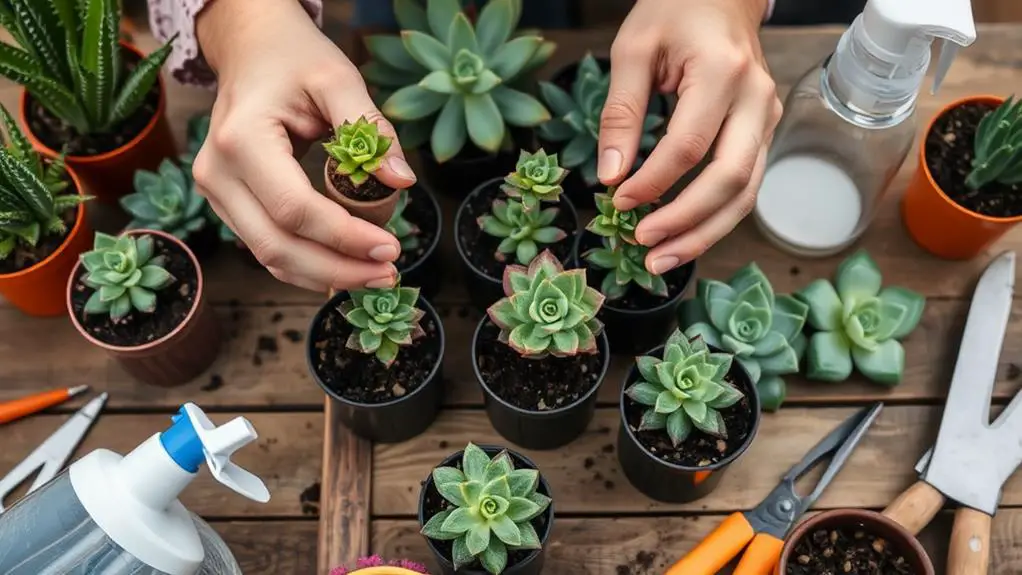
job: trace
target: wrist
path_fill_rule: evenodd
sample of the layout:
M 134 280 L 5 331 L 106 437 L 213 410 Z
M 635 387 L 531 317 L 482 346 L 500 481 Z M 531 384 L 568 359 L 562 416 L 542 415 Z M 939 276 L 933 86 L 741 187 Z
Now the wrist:
M 206 6 L 196 15 L 195 24 L 196 39 L 207 65 L 218 74 L 238 56 L 253 49 L 253 42 L 263 42 L 287 30 L 285 23 L 304 20 L 313 23 L 298 0 L 262 0 L 255 2 L 248 0 L 207 0 Z

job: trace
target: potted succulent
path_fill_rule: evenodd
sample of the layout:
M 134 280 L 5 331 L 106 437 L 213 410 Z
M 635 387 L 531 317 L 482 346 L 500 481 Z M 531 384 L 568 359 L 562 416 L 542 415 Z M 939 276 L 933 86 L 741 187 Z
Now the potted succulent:
M 885 575 L 935 575 L 935 570 L 927 553 L 915 537 L 895 521 L 875 511 L 852 509 L 838 509 L 821 513 L 803 521 L 785 540 L 774 575 L 815 575 L 823 573 L 875 573 Z
M 747 450 L 756 435 L 761 417 L 758 395 L 750 377 L 732 355 L 710 347 L 701 337 L 690 338 L 680 331 L 675 331 L 664 345 L 637 359 L 626 377 L 620 400 L 622 422 L 618 433 L 617 450 L 622 470 L 633 485 L 649 497 L 665 502 L 680 503 L 696 500 L 710 493 L 717 485 L 729 466 Z
M 400 242 L 401 252 L 395 264 L 398 272 L 407 284 L 419 286 L 424 297 L 431 300 L 440 290 L 443 263 L 438 250 L 443 227 L 441 210 L 435 198 L 424 186 L 416 185 L 408 190 L 402 190 L 393 214 L 385 226 L 386 230 L 396 237 Z
M 919 164 L 902 201 L 903 219 L 910 234 L 919 245 L 938 257 L 949 259 L 968 259 L 976 256 L 1022 220 L 1022 100 L 989 96 L 974 96 L 952 102 L 933 117 L 920 143 Z
M 162 159 L 177 154 L 165 114 L 166 96 L 159 70 L 171 52 L 173 39 L 146 57 L 137 48 L 119 41 L 120 2 L 113 0 L 83 0 L 73 4 L 65 2 L 18 2 L 12 13 L 7 9 L 0 23 L 21 47 L 7 46 L 0 74 L 24 87 L 20 103 L 21 120 L 33 145 L 51 157 L 58 156 L 58 150 L 66 151 L 66 163 L 75 170 L 86 190 L 102 201 L 111 201 L 131 191 L 133 174 L 138 169 L 155 169 Z
M 527 266 L 510 265 L 505 268 L 503 283 L 506 296 L 488 308 L 473 335 L 473 369 L 483 391 L 487 414 L 495 429 L 508 440 L 526 449 L 552 449 L 569 443 L 583 433 L 594 415 L 597 393 L 609 366 L 609 344 L 597 315 L 604 300 L 603 295 L 587 285 L 584 269 L 564 270 L 560 262 L 547 249 Z
M 85 339 L 108 352 L 127 371 L 141 381 L 161 386 L 170 386 L 185 383 L 200 374 L 216 359 L 221 343 L 220 323 L 205 297 L 203 274 L 197 259 L 184 243 L 168 233 L 154 230 L 133 230 L 116 237 L 99 232 L 95 234 L 93 249 L 84 253 L 68 279 L 66 301 L 72 323 Z
M 569 262 L 574 238 L 578 225 L 577 214 L 571 202 L 562 196 L 560 183 L 568 172 L 559 166 L 557 155 L 548 155 L 542 149 L 534 154 L 522 150 L 515 170 L 503 178 L 494 178 L 477 187 L 460 205 L 455 218 L 455 244 L 462 263 L 471 300 L 479 308 L 484 309 L 505 294 L 501 279 L 509 262 L 527 266 L 543 249 L 550 249 L 561 263 Z M 557 205 L 543 208 L 544 203 Z
M 608 193 L 595 194 L 596 216 L 586 225 L 586 231 L 578 235 L 573 251 L 573 259 L 575 267 L 586 267 L 589 285 L 597 286 L 607 299 L 601 313 L 613 352 L 623 354 L 643 353 L 662 343 L 675 326 L 675 312 L 694 276 L 696 264 L 693 260 L 662 275 L 651 274 L 644 263 L 649 249 L 636 241 L 634 233 L 638 223 L 652 210 L 648 204 L 624 212 L 618 211 L 612 201 L 614 188 L 609 188 Z
M 897 385 L 902 380 L 905 364 L 904 349 L 900 342 L 918 326 L 925 307 L 925 298 L 914 291 L 899 287 L 882 287 L 882 275 L 874 260 L 864 251 L 860 250 L 847 258 L 838 266 L 834 283 L 824 279 L 817 279 L 793 295 L 808 306 L 807 322 L 812 331 L 806 352 L 805 374 L 809 379 L 834 382 L 846 380 L 855 368 L 869 380 L 888 386 Z
M 402 31 L 400 36 L 376 35 L 364 39 L 372 60 L 360 68 L 368 83 L 377 87 L 376 98 L 384 115 L 395 123 L 401 145 L 406 149 L 419 148 L 426 177 L 434 191 L 461 198 L 496 173 L 506 173 L 514 164 L 513 149 L 532 146 L 532 128 L 551 118 L 548 110 L 534 97 L 521 89 L 522 80 L 551 57 L 556 45 L 533 33 L 514 34 L 522 12 L 522 0 L 491 0 L 479 11 L 478 28 L 472 24 L 457 0 L 428 0 L 425 8 L 413 2 L 394 1 L 394 12 Z
M 56 316 L 65 313 L 66 308 L 63 296 L 67 279 L 80 253 L 88 249 L 91 230 L 85 214 L 85 202 L 89 199 L 73 171 L 66 168 L 62 157 L 46 158 L 35 151 L 6 108 L 0 105 L 0 117 L 8 137 L 0 149 L 0 271 L 0 295 L 24 313 L 35 316 Z
M 375 442 L 400 442 L 416 436 L 429 427 L 437 416 L 443 397 L 442 361 L 445 349 L 443 326 L 434 308 L 421 296 L 419 288 L 398 286 L 388 288 L 375 288 L 336 293 L 317 313 L 312 320 L 306 345 L 307 362 L 315 381 L 337 404 L 341 421 L 357 435 Z
M 420 493 L 418 512 L 421 530 L 444 575 L 538 575 L 542 570 L 546 544 L 552 528 L 554 517 L 550 488 L 534 463 L 519 453 L 492 446 L 478 446 L 470 442 L 464 450 L 448 457 L 426 478 Z
M 400 197 L 398 191 L 384 184 L 372 175 L 382 166 L 383 159 L 393 140 L 381 134 L 376 124 L 368 122 L 362 115 L 354 123 L 346 121 L 335 129 L 335 136 L 323 145 L 329 155 L 324 167 L 325 183 L 325 195 L 356 216 L 383 228 L 391 218 Z
M 786 396 L 786 386 L 782 375 L 798 373 L 807 342 L 803 331 L 809 311 L 809 306 L 793 296 L 776 294 L 771 283 L 754 261 L 740 269 L 726 283 L 714 280 L 699 280 L 697 297 L 683 301 L 678 311 L 679 325 L 688 337 L 700 336 L 708 344 L 733 354 L 757 387 L 761 406 L 764 410 L 773 411 L 779 408 Z

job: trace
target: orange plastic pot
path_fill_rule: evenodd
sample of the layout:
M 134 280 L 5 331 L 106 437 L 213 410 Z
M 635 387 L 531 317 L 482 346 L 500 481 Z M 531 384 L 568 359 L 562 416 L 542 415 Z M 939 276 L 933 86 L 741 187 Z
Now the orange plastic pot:
M 948 197 L 935 181 L 928 167 L 925 152 L 925 140 L 937 120 L 947 112 L 957 107 L 972 103 L 999 105 L 1005 100 L 995 96 L 973 96 L 954 101 L 933 116 L 919 144 L 919 164 L 902 201 L 902 214 L 904 223 L 909 233 L 916 243 L 937 257 L 955 260 L 969 259 L 977 256 L 1022 220 L 1022 215 L 1009 218 L 997 218 L 976 213 L 959 205 Z
M 177 155 L 176 147 L 166 114 L 166 86 L 161 75 L 158 80 L 160 94 L 156 112 L 140 133 L 123 145 L 111 151 L 91 156 L 67 155 L 65 162 L 76 171 L 87 193 L 104 203 L 115 203 L 120 197 L 133 192 L 133 179 L 135 171 L 141 169 L 155 171 L 162 160 Z M 25 129 L 26 135 L 36 149 L 55 158 L 59 152 L 50 148 L 32 132 L 29 116 L 31 97 L 27 90 L 22 90 L 19 108 L 20 119 Z M 121 42 L 122 49 L 135 55 L 140 59 L 144 57 L 138 49 L 127 43 Z
M 87 202 L 78 206 L 77 215 L 64 243 L 45 259 L 29 268 L 9 274 L 0 274 L 0 294 L 21 311 L 31 316 L 48 317 L 66 314 L 65 292 L 68 278 L 76 265 L 80 254 L 90 249 L 92 244 L 92 229 L 86 217 Z M 82 186 L 74 170 L 69 167 L 66 173 L 79 194 L 84 194 Z

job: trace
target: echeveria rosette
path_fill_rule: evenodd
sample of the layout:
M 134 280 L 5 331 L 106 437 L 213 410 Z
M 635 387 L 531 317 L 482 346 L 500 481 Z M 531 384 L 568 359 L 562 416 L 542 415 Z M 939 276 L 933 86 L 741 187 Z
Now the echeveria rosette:
M 454 467 L 436 467 L 431 474 L 437 492 L 453 506 L 432 516 L 422 527 L 421 533 L 428 538 L 439 541 L 452 541 L 452 562 L 456 572 L 478 560 L 484 569 L 493 575 L 499 575 L 507 566 L 509 551 L 524 549 L 541 549 L 541 541 L 531 521 L 546 511 L 552 500 L 537 491 L 540 483 L 539 471 L 531 469 L 515 469 L 510 455 L 505 449 L 491 459 L 481 448 L 469 442 L 463 453 L 461 469 Z
M 142 313 L 153 313 L 157 306 L 157 292 L 171 286 L 176 280 L 164 267 L 164 257 L 155 255 L 155 241 L 151 235 L 132 236 L 124 235 L 117 237 L 98 232 L 94 236 L 93 249 L 80 255 L 81 262 L 86 271 L 82 278 L 83 283 L 94 290 L 84 306 L 84 314 L 107 314 L 115 322 L 121 320 L 134 309 Z
M 164 159 L 159 166 L 158 173 L 140 169 L 134 173 L 134 193 L 123 196 L 119 201 L 121 206 L 132 218 L 125 228 L 130 230 L 145 229 L 165 231 L 182 240 L 187 239 L 190 235 L 203 229 L 209 221 L 207 200 L 196 191 L 192 178 L 181 168 L 176 165 L 169 159 Z
M 532 155 L 523 149 L 516 165 L 516 170 L 505 177 L 504 184 L 500 187 L 508 197 L 519 199 L 526 211 L 531 211 L 539 207 L 542 202 L 558 202 L 563 189 L 560 184 L 568 174 L 568 170 L 559 166 L 557 154 L 548 155 L 541 149 Z
M 546 250 L 534 259 L 528 267 L 513 265 L 506 266 L 502 283 L 506 296 L 487 309 L 490 320 L 500 329 L 498 339 L 526 358 L 537 359 L 552 355 L 556 357 L 566 357 L 584 353 L 598 353 L 596 337 L 603 331 L 603 324 L 596 317 L 605 299 L 598 291 L 588 286 L 584 269 L 564 270 L 562 265 L 550 251 Z
M 802 333 L 809 310 L 807 305 L 791 295 L 778 295 L 757 264 L 750 263 L 734 274 L 726 283 L 714 280 L 699 280 L 697 297 L 683 302 L 679 309 L 679 325 L 688 336 L 701 336 L 711 345 L 733 354 L 760 390 L 763 408 L 769 410 L 777 409 L 785 397 L 785 384 L 781 376 L 798 372 L 801 358 L 806 346 L 805 337 Z
M 346 121 L 335 129 L 335 137 L 323 145 L 326 151 L 337 163 L 336 172 L 349 178 L 356 187 L 367 181 L 370 175 L 381 167 L 383 159 L 391 145 L 392 139 L 380 133 L 377 125 L 366 120 L 363 115 L 353 123 Z
M 403 287 L 397 285 L 389 288 L 373 288 L 350 291 L 350 299 L 346 300 L 338 308 L 345 320 L 354 328 L 346 344 L 348 348 L 367 354 L 374 354 L 376 358 L 388 368 L 392 365 L 397 356 L 401 346 L 406 346 L 426 334 L 420 324 L 426 312 L 415 307 L 419 297 L 419 288 Z
M 390 219 L 385 226 L 386 230 L 397 238 L 400 244 L 402 251 L 406 252 L 417 249 L 420 245 L 420 228 L 405 218 L 403 214 L 410 200 L 409 194 L 408 190 L 401 190 L 399 198 L 393 213 Z
M 635 238 L 635 232 L 641 219 L 652 211 L 652 206 L 647 203 L 626 211 L 620 211 L 615 208 L 613 202 L 613 196 L 617 187 L 610 187 L 607 192 L 594 194 L 597 215 L 587 224 L 586 229 L 591 232 L 602 237 L 609 238 L 613 247 L 620 241 L 634 245 L 638 244 Z
M 613 238 L 603 237 L 601 247 L 589 250 L 581 255 L 584 260 L 595 267 L 607 270 L 607 274 L 602 281 L 600 290 L 609 301 L 618 300 L 625 296 L 629 288 L 633 283 L 648 292 L 659 297 L 669 297 L 668 286 L 662 276 L 650 273 L 645 266 L 645 259 L 650 249 L 642 245 L 619 242 L 615 247 Z
M 817 331 L 810 337 L 806 357 L 806 376 L 811 379 L 825 381 L 843 381 L 851 375 L 854 367 L 871 381 L 887 385 L 895 385 L 901 382 L 904 369 L 904 350 L 900 341 L 917 327 L 925 306 L 925 298 L 914 291 L 899 287 L 882 287 L 882 275 L 874 260 L 864 251 L 858 251 L 840 264 L 833 283 L 824 279 L 817 279 L 794 295 L 809 306 L 808 324 Z
M 734 359 L 731 354 L 711 351 L 704 340 L 697 336 L 691 339 L 677 329 L 666 341 L 662 358 L 642 356 L 636 358 L 636 363 L 641 379 L 626 389 L 625 394 L 638 404 L 650 407 L 643 413 L 638 430 L 643 431 L 666 430 L 674 446 L 680 446 L 695 428 L 711 436 L 726 439 L 727 431 L 721 410 L 733 406 L 745 396 L 742 392 L 725 380 Z
M 496 261 L 505 261 L 508 255 L 513 254 L 520 265 L 527 265 L 535 259 L 541 247 L 561 241 L 567 237 L 567 232 L 552 225 L 559 212 L 559 208 L 553 207 L 540 210 L 527 211 L 519 200 L 504 200 L 498 199 L 493 202 L 490 214 L 481 215 L 477 220 L 478 225 L 487 234 L 501 239 L 495 254 Z

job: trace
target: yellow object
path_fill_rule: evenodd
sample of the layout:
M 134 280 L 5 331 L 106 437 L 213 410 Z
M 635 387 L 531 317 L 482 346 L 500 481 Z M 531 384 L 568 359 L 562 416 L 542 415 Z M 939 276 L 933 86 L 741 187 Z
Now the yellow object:
M 422 573 L 401 567 L 391 566 L 377 566 L 360 569 L 353 571 L 351 575 L 423 575 Z

